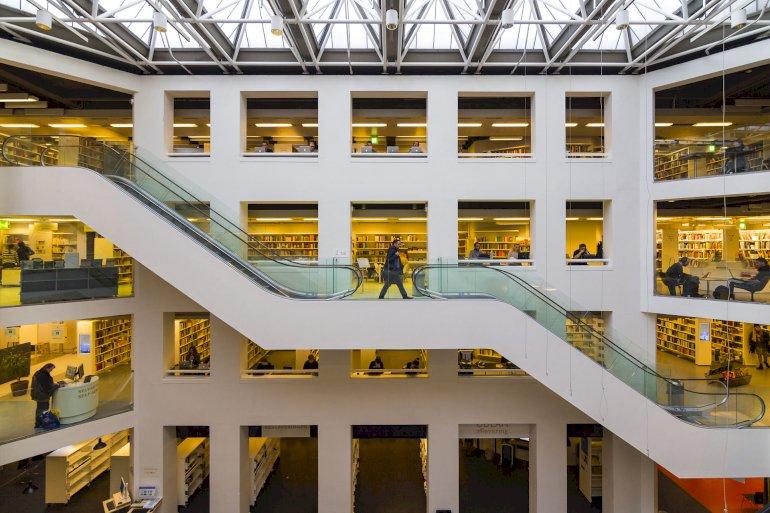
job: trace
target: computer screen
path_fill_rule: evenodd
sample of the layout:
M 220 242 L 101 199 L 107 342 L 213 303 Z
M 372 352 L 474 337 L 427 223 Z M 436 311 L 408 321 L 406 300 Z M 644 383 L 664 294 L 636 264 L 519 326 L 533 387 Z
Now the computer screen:
M 81 363 L 78 367 L 77 371 L 79 379 L 82 379 L 84 376 L 84 365 Z
M 66 379 L 74 380 L 76 376 L 79 368 L 73 365 L 68 365 L 65 374 Z

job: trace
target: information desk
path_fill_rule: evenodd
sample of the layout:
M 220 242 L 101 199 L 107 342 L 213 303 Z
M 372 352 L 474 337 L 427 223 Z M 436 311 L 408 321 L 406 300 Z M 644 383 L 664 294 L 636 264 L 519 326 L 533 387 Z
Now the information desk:
M 118 269 L 115 265 L 110 267 L 91 267 L 40 269 L 21 269 L 21 304 L 54 301 L 116 297 L 118 288 Z
M 90 377 L 90 382 L 81 381 L 69 383 L 54 392 L 52 404 L 52 408 L 58 410 L 59 414 L 59 418 L 62 425 L 72 424 L 89 418 L 95 415 L 97 410 L 99 399 L 99 377 L 94 375 Z

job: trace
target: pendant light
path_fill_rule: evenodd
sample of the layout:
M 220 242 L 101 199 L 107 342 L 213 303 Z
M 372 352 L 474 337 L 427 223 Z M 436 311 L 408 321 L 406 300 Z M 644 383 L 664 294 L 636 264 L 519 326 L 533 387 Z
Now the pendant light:
M 271 17 L 271 24 L 270 22 L 271 29 L 271 33 L 275 36 L 282 36 L 284 33 L 284 21 L 280 14 L 273 14 Z
M 394 9 L 387 9 L 385 16 L 385 20 L 386 28 L 392 31 L 397 29 L 398 25 L 398 20 L 399 16 L 398 12 Z
M 99 437 L 98 442 L 94 445 L 93 450 L 99 450 L 103 449 L 107 447 L 107 444 L 103 442 L 101 437 Z
M 625 9 L 621 9 L 616 13 L 615 24 L 615 28 L 618 30 L 623 30 L 629 28 L 629 12 Z
M 30 479 L 22 492 L 22 494 L 26 495 L 34 493 L 38 488 L 38 486 L 34 484 L 34 482 Z
M 730 15 L 731 29 L 741 29 L 745 27 L 747 23 L 747 13 L 745 9 L 736 9 L 731 11 Z
M 514 26 L 514 12 L 512 8 L 507 8 L 502 11 L 501 16 L 501 24 L 504 29 L 508 29 Z
M 168 22 L 166 15 L 159 11 L 153 12 L 153 27 L 156 32 L 163 33 L 167 32 Z
M 36 14 L 35 23 L 36 27 L 44 31 L 50 31 L 52 28 L 53 16 L 48 10 L 44 9 L 38 9 Z

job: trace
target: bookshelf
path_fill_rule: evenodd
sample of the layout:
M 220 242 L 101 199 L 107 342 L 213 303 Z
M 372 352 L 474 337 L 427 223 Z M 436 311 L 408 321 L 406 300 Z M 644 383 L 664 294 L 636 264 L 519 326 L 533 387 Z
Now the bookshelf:
M 355 511 L 355 501 L 356 493 L 357 481 L 359 470 L 360 442 L 358 438 L 353 438 L 352 443 L 352 510 Z
M 270 474 L 274 469 L 275 464 L 280 455 L 280 438 L 249 437 L 249 458 L 251 467 L 252 479 L 250 502 L 253 507 Z
M 93 449 L 99 439 L 95 438 L 76 444 L 61 448 L 48 454 L 45 461 L 45 504 L 66 504 L 78 492 L 87 486 L 104 472 L 110 468 L 111 456 L 128 443 L 129 439 L 129 430 L 123 430 L 100 438 L 107 446 L 97 450 Z
M 178 496 L 177 501 L 179 506 L 186 506 L 189 499 L 200 487 L 203 482 L 209 474 L 209 439 L 206 437 L 190 437 L 182 440 L 177 446 L 177 486 Z
M 668 153 L 659 153 L 654 156 L 654 170 L 655 180 L 671 180 L 689 177 L 689 164 L 690 147 L 685 147 L 680 149 L 672 151 Z
M 52 260 L 64 260 L 64 253 L 77 252 L 77 238 L 75 232 L 59 231 L 52 232 L 51 251 Z
M 478 242 L 482 251 L 490 254 L 491 258 L 506 259 L 514 244 L 520 244 L 520 252 L 530 252 L 530 239 L 517 237 L 518 230 L 477 230 L 473 232 L 476 239 L 472 242 Z M 468 253 L 466 252 L 461 258 L 467 258 Z
M 419 438 L 419 447 L 421 466 L 421 470 L 423 478 L 423 484 L 426 495 L 428 490 L 428 440 L 425 438 Z
M 656 344 L 658 349 L 692 360 L 698 365 L 710 365 L 715 357 L 718 350 L 722 359 L 726 357 L 728 347 L 732 350 L 733 357 L 744 357 L 744 326 L 741 322 L 658 315 L 656 322 Z
M 131 355 L 132 320 L 129 315 L 125 317 L 116 317 L 94 320 L 93 327 L 95 369 L 97 374 L 108 371 L 121 364 L 131 363 Z
M 118 247 L 113 247 L 113 257 L 115 261 L 115 265 L 118 267 L 118 281 L 119 285 L 124 284 L 129 284 L 133 282 L 133 259 L 126 253 Z
M 271 351 L 266 350 L 249 340 L 246 340 L 246 356 L 245 369 L 250 369 L 266 356 Z
M 210 325 L 210 320 L 207 318 L 184 318 L 176 320 L 176 330 L 177 362 L 183 361 L 193 343 L 197 349 L 202 363 L 206 361 L 210 358 L 210 344 L 211 340 Z
M 662 257 L 663 249 L 663 231 L 657 228 L 656 233 L 656 243 L 655 266 L 656 272 L 661 272 L 663 267 L 663 255 Z
M 599 438 L 581 438 L 579 454 L 579 487 L 584 496 L 590 501 L 598 497 L 602 497 L 602 459 L 603 441 Z
M 462 259 L 466 258 L 470 250 L 469 245 L 469 235 L 468 231 L 458 231 L 458 258 Z
M 693 260 L 702 262 L 717 261 L 721 260 L 724 246 L 724 235 L 722 230 L 678 230 L 678 258 L 687 257 Z
M 726 358 L 728 353 L 728 349 L 730 349 L 734 358 L 737 356 L 744 357 L 744 334 L 743 323 L 734 321 L 716 320 L 711 320 L 710 331 L 712 351 L 719 350 L 722 359 Z
M 744 260 L 752 260 L 761 257 L 770 258 L 770 229 L 756 229 L 752 230 L 739 230 L 739 253 Z
M 354 240 L 354 260 L 358 258 L 368 258 L 370 264 L 384 264 L 388 249 L 396 233 L 384 234 L 356 234 Z M 407 250 L 410 262 L 423 262 L 427 261 L 427 233 L 399 233 L 403 244 L 402 248 Z
M 265 233 L 263 234 L 249 234 L 249 241 L 258 246 L 262 246 L 267 248 L 276 255 L 280 257 L 311 260 L 317 260 L 318 256 L 318 233 Z M 258 260 L 262 258 L 258 250 L 250 247 L 248 250 L 248 260 Z
M 605 331 L 605 323 L 601 312 L 572 312 L 583 322 L 579 325 L 570 318 L 566 318 L 566 334 L 567 342 L 590 358 L 599 363 L 603 363 L 605 357 L 603 340 L 599 336 L 588 331 L 586 327 L 591 328 L 600 335 L 603 335 Z
M 660 349 L 688 359 L 695 360 L 696 348 L 697 326 L 694 318 L 657 315 L 656 324 L 656 345 Z

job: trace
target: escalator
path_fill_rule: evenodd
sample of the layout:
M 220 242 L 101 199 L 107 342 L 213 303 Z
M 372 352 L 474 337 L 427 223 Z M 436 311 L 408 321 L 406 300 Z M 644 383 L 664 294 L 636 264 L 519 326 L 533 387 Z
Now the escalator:
M 349 298 L 360 288 L 363 278 L 359 268 L 345 264 L 299 261 L 282 257 L 240 228 L 238 215 L 172 170 L 148 155 L 138 155 L 119 145 L 83 138 L 66 147 L 53 138 L 42 136 L 12 136 L 3 140 L 1 156 L 5 165 L 74 167 L 90 169 L 139 205 L 149 211 L 252 283 L 278 297 L 305 300 L 325 300 Z M 638 346 L 616 333 L 599 333 L 575 311 L 574 301 L 533 278 L 533 273 L 495 267 L 451 264 L 431 264 L 414 269 L 412 278 L 415 287 L 423 296 L 439 300 L 474 299 L 492 300 L 504 303 L 527 315 L 551 334 L 578 350 L 606 371 L 673 416 L 691 425 L 706 427 L 747 427 L 764 417 L 765 407 L 763 400 L 755 394 L 734 393 L 721 383 L 702 379 L 676 379 L 662 375 L 656 367 L 654 357 L 641 352 Z M 248 295 L 243 288 L 231 292 L 233 304 L 246 301 Z M 581 344 L 575 344 L 566 332 L 567 321 L 580 335 Z M 498 347 L 497 351 L 516 363 L 510 348 Z M 223 317 L 226 312 L 213 312 Z

